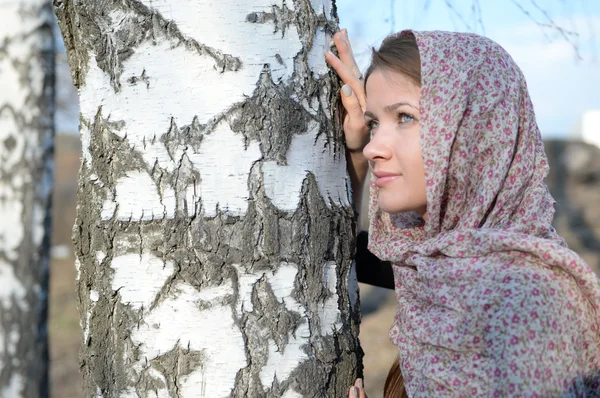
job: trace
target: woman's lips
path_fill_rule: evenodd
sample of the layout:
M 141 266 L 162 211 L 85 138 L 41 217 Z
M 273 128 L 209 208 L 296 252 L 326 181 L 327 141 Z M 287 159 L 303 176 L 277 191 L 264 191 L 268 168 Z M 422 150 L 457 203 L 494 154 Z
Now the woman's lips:
M 399 177 L 398 175 L 394 175 L 396 176 L 377 177 L 375 181 L 375 185 L 378 187 L 382 187 L 386 185 L 391 183 Z
M 375 186 L 380 187 L 382 187 L 391 183 L 401 176 L 398 174 L 383 172 L 375 172 L 374 174 L 376 178 L 375 178 L 374 182 Z

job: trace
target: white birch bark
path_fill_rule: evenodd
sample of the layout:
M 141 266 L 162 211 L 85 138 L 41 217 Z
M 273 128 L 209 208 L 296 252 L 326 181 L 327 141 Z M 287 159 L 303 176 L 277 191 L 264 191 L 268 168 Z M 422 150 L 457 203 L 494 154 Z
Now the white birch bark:
M 50 204 L 52 184 L 53 124 L 54 100 L 54 45 L 52 31 L 52 6 L 48 0 L 0 0 L 0 159 L 0 397 L 48 397 L 48 383 L 47 308 L 50 218 Z
M 357 282 L 350 265 L 353 252 L 353 213 L 349 205 L 344 153 L 335 108 L 338 89 L 323 59 L 337 18 L 332 0 L 64 0 L 55 2 L 79 98 L 83 156 L 79 179 L 78 210 L 74 236 L 79 267 L 78 287 L 83 335 L 82 364 L 85 396 L 128 397 L 336 397 L 344 395 L 362 367 L 358 339 Z

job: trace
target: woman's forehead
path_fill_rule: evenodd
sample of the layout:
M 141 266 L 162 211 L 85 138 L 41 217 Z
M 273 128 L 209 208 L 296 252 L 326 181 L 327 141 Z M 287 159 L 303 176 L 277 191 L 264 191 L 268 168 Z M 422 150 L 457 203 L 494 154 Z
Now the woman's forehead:
M 395 102 L 402 101 L 410 103 L 413 106 L 418 107 L 420 92 L 420 87 L 413 82 L 410 78 L 400 73 L 392 71 L 384 71 L 376 70 L 371 75 L 367 81 L 365 89 L 368 100 L 367 107 L 370 102 L 382 106 L 388 106 L 387 102 L 393 101 Z

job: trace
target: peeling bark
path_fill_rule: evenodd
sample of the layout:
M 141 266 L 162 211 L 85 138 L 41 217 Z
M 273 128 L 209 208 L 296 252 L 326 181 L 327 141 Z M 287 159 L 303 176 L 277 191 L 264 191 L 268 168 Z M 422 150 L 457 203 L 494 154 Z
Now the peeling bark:
M 358 332 L 359 312 L 356 278 L 352 269 L 354 214 L 350 207 L 343 144 L 336 109 L 338 87 L 323 58 L 338 17 L 331 1 L 154 0 L 54 0 L 74 79 L 79 91 L 83 158 L 79 177 L 78 210 L 74 235 L 79 272 L 78 292 L 84 341 L 81 356 L 85 396 L 130 397 L 337 397 L 343 395 L 362 369 Z
M 0 397 L 48 397 L 48 370 L 47 315 L 50 215 L 53 161 L 54 69 L 54 44 L 51 26 L 53 22 L 51 3 L 45 0 L 20 0 L 0 3 L 2 22 L 0 32 Z

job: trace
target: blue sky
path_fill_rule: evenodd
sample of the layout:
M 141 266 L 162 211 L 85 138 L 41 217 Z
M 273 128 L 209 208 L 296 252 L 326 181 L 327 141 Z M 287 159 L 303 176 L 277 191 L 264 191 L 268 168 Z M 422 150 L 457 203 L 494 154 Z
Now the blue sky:
M 541 131 L 545 137 L 564 136 L 577 129 L 583 112 L 590 109 L 600 109 L 600 0 L 478 0 L 362 0 L 336 0 L 341 27 L 347 27 L 359 63 L 363 68 L 367 66 L 370 47 L 378 45 L 384 37 L 392 31 L 392 23 L 396 32 L 402 29 L 468 31 L 486 35 L 501 44 L 513 57 L 525 74 Z M 76 133 L 78 121 L 75 92 L 69 84 L 68 69 L 64 60 L 59 66 L 63 95 L 74 103 L 73 109 L 62 109 L 57 116 L 57 128 L 59 132 Z M 536 4 L 543 8 L 562 28 L 578 32 L 581 60 L 577 58 L 572 45 L 558 35 L 555 30 L 542 28 L 533 21 L 547 23 L 545 15 L 535 8 Z M 473 2 L 480 4 L 482 24 L 478 23 L 471 10 Z M 518 9 L 518 3 L 525 11 Z
M 402 29 L 468 31 L 483 34 L 501 44 L 513 57 L 525 74 L 541 131 L 545 137 L 564 136 L 576 130 L 585 110 L 600 109 L 600 1 L 596 0 L 479 0 L 372 0 L 368 3 L 363 0 L 337 0 L 340 25 L 347 28 L 359 63 L 363 69 L 367 65 L 370 46 L 377 46 L 383 38 L 393 30 L 398 31 Z M 548 23 L 547 16 L 535 6 L 544 9 L 554 22 L 566 30 L 577 32 L 578 37 L 569 36 L 573 42 L 579 43 L 579 59 L 572 45 L 553 29 L 540 27 L 538 23 Z M 481 24 L 472 10 L 473 3 L 481 4 Z

